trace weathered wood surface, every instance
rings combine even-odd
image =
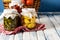
[[[0,33],[0,40],[60,40],[60,15],[46,16],[46,15],[41,15],[38,22],[39,24],[39,21],[40,21],[40,23],[42,23],[46,25],[46,30],[42,31],[42,30],[36,32],[24,32],[24,33],[17,33],[16,35],[5,35],[6,34]],[[1,20],[0,20],[1,21]],[[1,23],[1,22],[0,23]]]

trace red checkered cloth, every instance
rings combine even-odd
[[[21,31],[22,30],[25,32],[36,31],[41,30],[45,30],[46,28],[45,29],[45,24],[36,24],[36,28],[35,28],[31,30],[23,26],[21,26],[17,27],[14,31],[8,31],[4,29],[4,25],[0,24],[0,33],[9,34],[7,35],[11,34],[15,34]]]

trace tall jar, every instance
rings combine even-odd
[[[22,21],[22,25],[28,28],[29,29],[31,29],[35,28],[36,24],[35,20],[36,22],[36,16],[33,14],[34,13],[27,9],[22,9],[21,17]]]
[[[19,18],[20,18],[17,11],[14,9],[5,9],[3,13],[4,13],[4,29],[9,31],[13,31],[17,26],[18,28]]]

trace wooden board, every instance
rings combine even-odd
[[[40,19],[41,22],[46,24],[46,28],[48,29],[44,30],[45,35],[47,40],[60,40],[60,39],[56,31],[53,26],[53,25],[48,17],[49,16],[44,16],[42,21],[42,19]],[[46,20],[45,21],[45,19],[46,19]]]
[[[2,33],[0,33],[0,40],[60,40],[60,23],[59,25],[60,21],[60,14],[59,16],[57,15],[52,16],[40,15],[39,17],[41,18],[37,19],[38,24],[39,23],[42,23],[46,25],[46,30],[42,31],[42,30],[35,32],[36,31],[32,32],[28,32],[18,33],[14,35],[6,35]],[[1,19],[0,24],[2,21]]]

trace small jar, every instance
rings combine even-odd
[[[32,29],[35,28],[36,24],[36,21],[35,23],[36,19],[36,16],[32,14],[34,13],[32,12],[27,9],[22,9],[21,17],[22,21],[22,25],[28,28],[28,29]]]
[[[20,13],[22,12],[22,8],[23,4],[22,4],[18,1],[14,0],[16,1],[12,0],[14,1],[11,1],[10,5],[9,3],[9,8],[11,9],[15,9],[19,12],[17,13]]]
[[[17,26],[18,28],[19,18],[20,18],[17,11],[14,9],[5,9],[3,13],[4,13],[4,29],[9,31],[13,31]]]
[[[9,8],[9,2],[10,4],[11,0],[2,0],[4,6],[4,10],[5,9]]]

